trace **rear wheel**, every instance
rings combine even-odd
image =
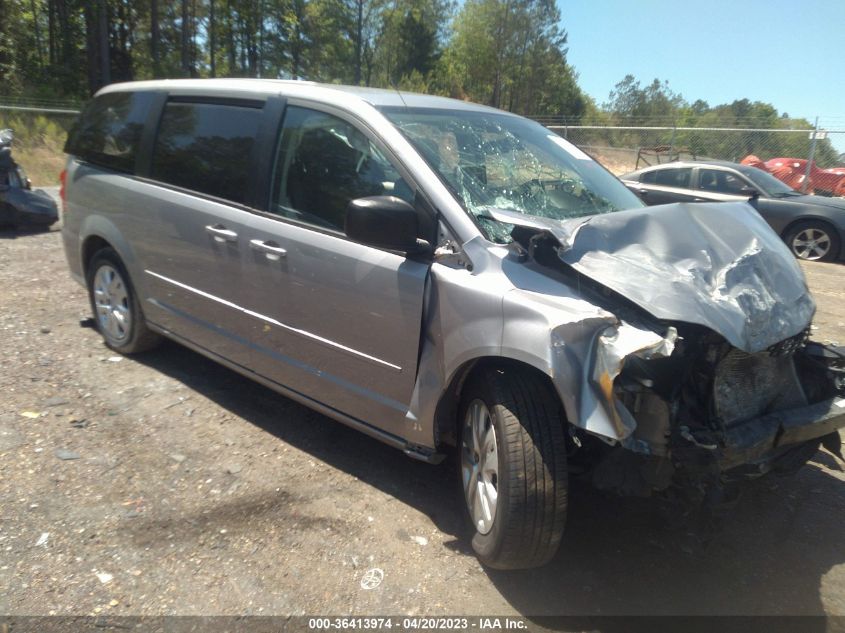
[[[474,531],[472,546],[481,561],[492,568],[513,569],[535,567],[547,563],[558,550],[564,528],[567,506],[567,479],[563,413],[559,400],[542,378],[522,368],[507,367],[482,371],[464,389],[461,411],[460,471],[466,510]]]
[[[790,249],[797,258],[812,261],[833,261],[837,259],[840,247],[839,237],[831,227],[821,222],[808,221],[797,224],[789,230],[785,240]]]
[[[160,337],[148,329],[134,290],[124,265],[114,250],[110,248],[105,248],[94,254],[88,267],[87,280],[90,302],[98,330],[108,346],[116,351],[126,354],[138,353],[152,348],[160,342]]]

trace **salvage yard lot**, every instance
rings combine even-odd
[[[795,477],[755,482],[732,511],[718,516],[713,529],[701,529],[701,517],[681,519],[661,502],[619,499],[573,483],[569,522],[563,548],[550,566],[530,572],[502,573],[483,569],[469,551],[452,465],[428,466],[311,411],[174,344],[135,358],[118,357],[104,346],[95,331],[79,325],[89,314],[85,292],[68,277],[59,233],[0,233],[0,542],[0,614],[134,614],[466,614],[485,615],[736,614],[845,615],[845,479],[830,454],[821,454]],[[819,307],[814,338],[845,343],[845,267],[828,264],[804,265]],[[374,589],[362,589],[361,576],[374,566],[384,571],[384,581]]]

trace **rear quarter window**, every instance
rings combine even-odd
[[[65,148],[65,152],[88,162],[116,170],[130,173],[134,172],[135,162],[143,128],[153,97],[153,93],[131,92],[117,92],[99,96],[89,103],[70,133]]]
[[[238,203],[245,203],[249,179],[250,159],[262,112],[258,107],[225,104],[175,101],[167,103],[163,112],[153,153],[152,177],[159,181]]]

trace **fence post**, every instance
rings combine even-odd
[[[818,124],[818,115],[815,120],[814,130],[812,134],[812,139],[810,147],[809,156],[806,167],[804,180],[802,184],[801,193],[806,193],[809,182],[812,162],[814,157],[819,127]]]
[[[672,134],[671,135],[669,153],[671,158],[674,153],[674,149],[676,134],[677,123],[673,120]]]

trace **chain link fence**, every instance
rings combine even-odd
[[[749,156],[755,156],[763,162],[778,158],[799,159],[802,171],[811,155],[814,163],[820,169],[845,170],[845,118],[829,119],[826,126],[820,126],[814,144],[813,129],[775,129],[749,126],[745,127],[688,127],[669,125],[657,126],[568,124],[566,117],[533,117],[595,158],[617,176],[645,166],[682,159],[713,159],[739,162]],[[50,100],[1,98],[0,103],[0,128],[12,128],[15,132],[14,155],[37,186],[55,185],[64,163],[63,147],[66,136],[79,111],[79,103]],[[820,194],[830,193],[823,190],[815,190]]]
[[[570,125],[538,117],[539,121],[595,158],[617,176],[642,167],[679,160],[724,160],[737,163],[754,156],[763,163],[781,158],[795,159],[789,163],[795,171],[804,171],[809,160],[818,168],[845,172],[845,125],[834,129],[798,129],[632,126]],[[817,188],[816,193],[833,193]]]

